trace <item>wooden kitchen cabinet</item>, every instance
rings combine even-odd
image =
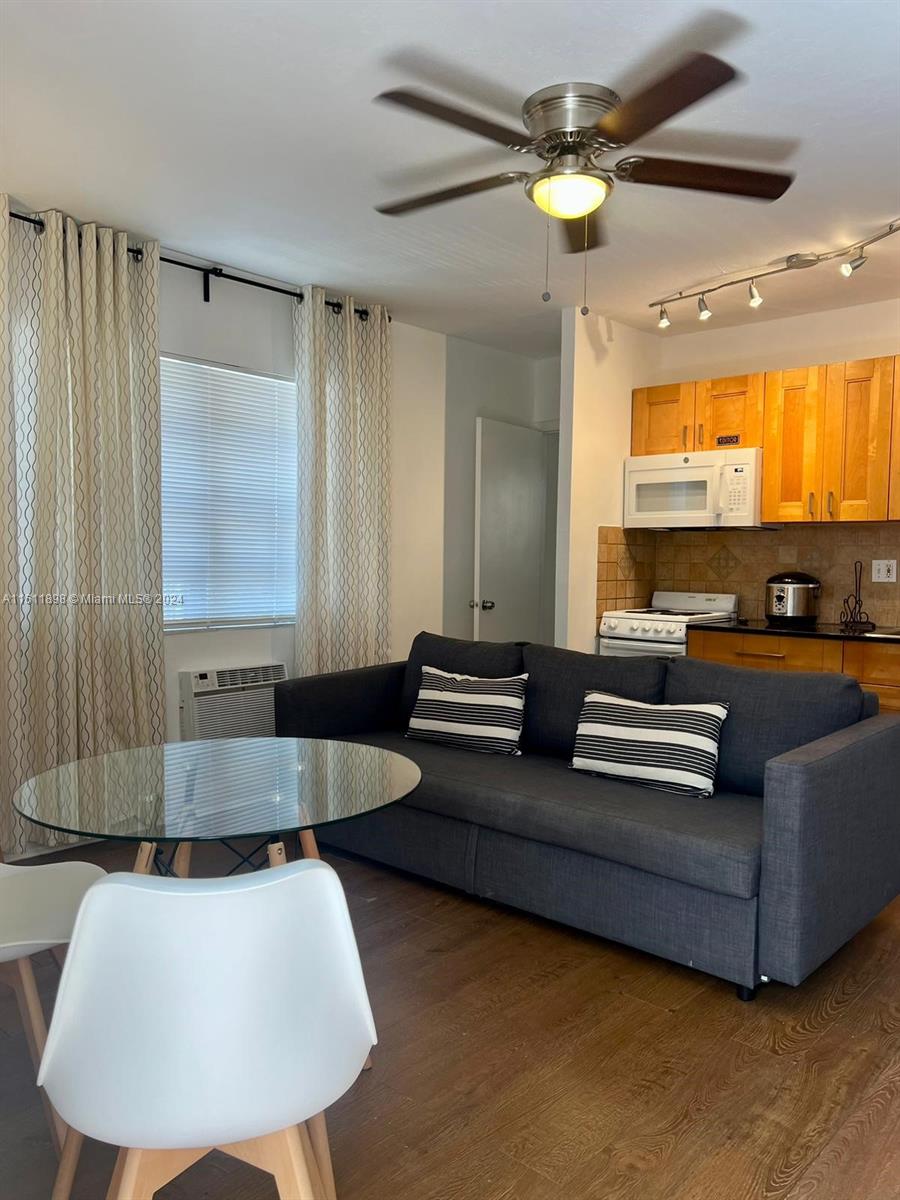
[[[822,365],[767,373],[765,379],[765,403],[763,449],[762,518],[764,522],[796,522],[821,520],[823,512],[822,479],[827,371]]]
[[[632,455],[642,455],[675,453],[695,450],[694,420],[695,400],[695,385],[691,382],[636,389],[632,395]]]
[[[894,382],[894,357],[829,364],[827,368],[824,426],[824,451],[822,485],[822,519],[841,521],[882,521],[888,518],[891,456],[892,406]]]
[[[763,442],[765,379],[763,372],[697,381],[695,395],[695,450],[715,450],[762,446]]]
[[[730,665],[783,672],[840,672],[842,668],[842,642],[836,639],[795,637],[776,632],[768,633],[713,632],[701,630],[688,630],[688,656]]]
[[[893,409],[892,422],[893,426],[891,444],[891,462],[889,492],[889,520],[900,520],[900,354],[894,358]]]
[[[844,672],[855,677],[866,690],[876,693],[879,697],[881,710],[900,712],[900,643],[885,643],[849,641],[844,644],[843,668]]]

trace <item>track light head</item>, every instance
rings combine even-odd
[[[749,288],[749,306],[753,308],[757,308],[762,305],[763,299],[756,286],[755,281],[751,281]]]
[[[698,306],[699,319],[703,321],[707,320],[713,315],[705,299],[705,293],[699,297]]]
[[[856,257],[842,264],[840,268],[841,274],[845,277],[849,278],[852,274],[867,262],[867,256],[860,252]]]
[[[672,324],[668,316],[667,311],[665,306],[661,306],[659,314],[658,327],[663,329],[667,328]]]

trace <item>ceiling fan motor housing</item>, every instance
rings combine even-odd
[[[579,143],[594,149],[612,149],[620,144],[602,138],[595,130],[598,122],[621,105],[621,98],[609,88],[590,83],[563,83],[544,88],[525,99],[522,110],[523,121],[533,140],[538,143],[537,152],[551,158],[562,151],[561,143]]]

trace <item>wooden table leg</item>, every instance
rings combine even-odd
[[[268,861],[270,867],[277,867],[286,863],[286,857],[285,848],[283,842],[279,841],[270,843],[268,849]]]
[[[30,958],[24,957],[0,965],[4,969],[0,973],[0,978],[12,988],[16,996],[28,1047],[36,1075],[39,1069],[47,1038],[47,1026]],[[51,1104],[44,1090],[40,1089],[41,1097],[45,1107],[52,1138],[57,1155],[61,1153],[67,1135],[67,1126]]]
[[[172,868],[176,876],[182,878],[187,878],[190,874],[192,842],[180,842],[177,847],[173,859]]]
[[[140,842],[133,869],[134,873],[145,875],[149,875],[152,871],[156,852],[156,844],[151,842]]]
[[[314,831],[311,829],[305,829],[300,831],[299,836],[300,847],[304,858],[313,859],[319,859],[320,857]]]

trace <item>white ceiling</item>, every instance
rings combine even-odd
[[[379,216],[374,203],[522,166],[522,159],[463,132],[371,102],[376,93],[399,84],[425,87],[509,122],[524,95],[553,82],[584,79],[613,86],[625,96],[679,51],[716,50],[746,76],[644,140],[644,150],[793,170],[798,181],[773,205],[669,189],[619,185],[605,208],[612,244],[589,255],[588,302],[595,311],[656,331],[647,303],[661,294],[800,251],[826,249],[859,238],[900,214],[900,9],[890,0],[733,0],[715,11],[685,0],[371,0],[178,0],[42,0],[4,0],[0,12],[2,129],[0,187],[31,208],[54,207],[159,238],[166,247],[287,281],[313,282],[389,305],[398,319],[537,356],[556,351],[561,305],[581,304],[581,259],[553,254],[550,304],[542,303],[545,231],[543,217],[513,186],[401,218]],[[831,265],[771,281],[763,307],[752,312],[739,292],[716,297],[715,324],[736,324],[900,295],[899,235],[874,248],[869,264],[848,281]],[[695,307],[673,308],[671,336],[697,329]]]

